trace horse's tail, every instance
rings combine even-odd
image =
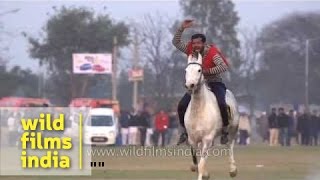
[[[230,123],[235,126],[238,126],[239,122],[239,116],[238,105],[235,97],[233,93],[229,90],[227,90],[226,95],[226,102],[229,107],[230,107],[230,111],[231,115]]]

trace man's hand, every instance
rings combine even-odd
[[[192,25],[193,27],[193,20],[191,20],[187,19],[189,20],[184,20],[181,26],[183,29],[190,28]]]

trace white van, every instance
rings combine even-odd
[[[114,109],[108,108],[95,108],[90,110],[90,115],[86,120],[84,123],[84,144],[93,145],[113,145],[116,143],[116,139],[118,132],[118,126],[117,119],[113,110]]]

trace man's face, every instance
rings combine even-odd
[[[293,110],[292,112],[291,110],[289,113],[290,116],[293,116],[294,114]]]
[[[192,39],[192,46],[193,50],[197,52],[201,52],[202,51],[204,47],[204,43],[203,43],[201,38],[194,38],[196,39]]]
[[[279,114],[283,114],[284,112],[284,110],[280,109],[279,112]]]

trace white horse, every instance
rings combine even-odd
[[[221,135],[222,127],[222,119],[216,97],[208,88],[205,83],[204,77],[202,71],[202,56],[199,54],[197,59],[192,57],[191,54],[188,58],[188,65],[186,68],[186,87],[191,93],[191,100],[185,114],[185,125],[188,135],[188,141],[191,146],[191,149],[193,153],[193,165],[191,169],[198,172],[198,180],[209,179],[209,174],[206,169],[206,160],[208,156],[208,150],[213,146],[213,142],[216,137]],[[229,172],[231,177],[235,177],[237,173],[237,169],[234,158],[233,149],[235,141],[235,137],[238,129],[239,115],[237,108],[237,103],[235,98],[231,91],[227,89],[226,96],[226,102],[230,108],[231,118],[229,120],[228,133],[229,131],[228,140],[229,140],[227,146],[229,149],[230,171]],[[197,165],[197,158],[194,152],[198,147],[201,153],[200,161]]]

